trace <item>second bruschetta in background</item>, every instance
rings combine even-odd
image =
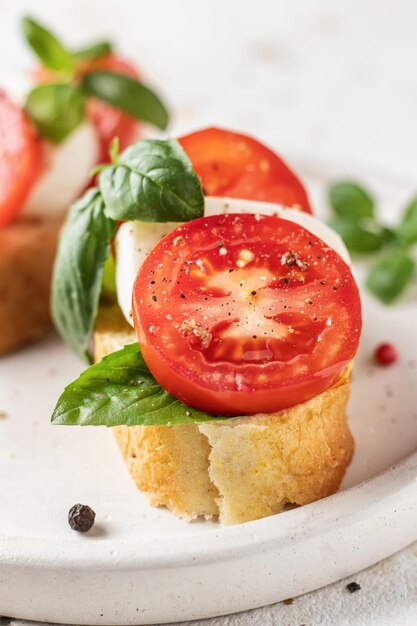
[[[109,160],[109,147],[115,136],[123,149],[138,137],[141,121],[164,129],[168,120],[167,111],[158,96],[139,80],[136,68],[116,54],[109,42],[102,42],[74,51],[68,49],[50,32],[31,18],[24,18],[22,25],[25,38],[42,65],[24,76],[9,75],[0,77],[0,244],[0,356],[42,335],[51,323],[49,311],[51,271],[60,227],[70,203],[90,185],[93,168],[98,164]]]

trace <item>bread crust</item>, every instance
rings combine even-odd
[[[0,356],[10,352],[17,348],[42,336],[51,327],[50,306],[50,288],[52,272],[61,222],[20,219],[0,231]]]
[[[289,504],[304,505],[336,492],[353,454],[354,444],[347,422],[345,411],[349,395],[349,380],[352,366],[348,366],[332,388],[304,403],[283,411],[182,426],[119,426],[113,430],[133,480],[155,506],[167,506],[179,516],[191,520],[201,516],[208,518],[218,516],[222,524],[234,524],[254,520],[280,512]],[[123,319],[118,307],[101,308],[94,337],[95,361],[99,360],[104,356],[136,340],[135,333]]]

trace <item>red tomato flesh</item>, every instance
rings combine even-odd
[[[118,137],[121,151],[128,147],[137,137],[140,126],[137,121],[121,111],[95,98],[88,99],[88,113],[90,118],[96,129],[100,143],[100,162],[107,162],[109,159],[109,149],[111,142],[114,137]],[[135,67],[131,64],[123,59],[112,54],[110,54],[84,64],[80,68],[80,73],[83,74],[98,70],[104,70],[116,72],[137,79],[138,73]]]
[[[277,411],[308,400],[329,388],[356,353],[361,331],[361,310],[358,290],[349,268],[337,254],[317,237],[292,222],[273,216],[230,214],[197,219],[177,228],[161,240],[150,253],[139,272],[133,288],[134,323],[144,358],[154,377],[172,395],[191,406],[214,414],[237,415]]]
[[[261,143],[245,135],[217,128],[209,128],[187,135],[178,140],[192,162],[193,167],[200,179],[206,195],[245,199],[277,203],[287,207],[297,208],[308,213],[312,213],[306,192],[301,182],[282,160],[272,151]]]
[[[35,181],[40,170],[41,156],[41,148],[33,130],[22,109],[16,105],[12,101],[4,91],[0,91],[0,228],[5,227],[17,217]]]

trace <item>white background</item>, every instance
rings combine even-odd
[[[285,153],[331,158],[342,157],[348,162],[357,161],[403,176],[417,177],[415,152],[417,145],[416,105],[417,97],[417,3],[413,0],[257,0],[253,2],[221,0],[50,0],[0,0],[0,69],[22,68],[30,64],[31,56],[22,44],[18,28],[18,15],[31,12],[57,29],[69,44],[78,45],[103,36],[114,40],[125,55],[137,61],[149,81],[160,89],[174,109],[174,130],[186,131],[203,125],[221,124],[252,132]]]
[[[117,43],[121,52],[139,64],[146,79],[164,95],[174,111],[172,133],[185,132],[206,125],[222,125],[245,131],[259,137],[292,159],[347,162],[355,171],[378,170],[406,181],[417,189],[417,2],[412,0],[257,0],[253,2],[218,0],[95,0],[40,0],[34,1],[0,0],[0,71],[21,70],[30,66],[31,58],[20,37],[17,17],[23,13],[33,14],[57,30],[69,45],[88,43],[93,38],[107,37]],[[353,596],[346,595],[343,582],[295,601],[292,606],[281,605],[239,616],[206,621],[208,624],[241,626],[251,624],[366,626],[404,626],[417,624],[417,560],[414,547],[357,577],[364,589]]]

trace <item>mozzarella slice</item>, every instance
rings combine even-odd
[[[42,169],[22,209],[21,214],[28,217],[37,217],[51,219],[56,219],[64,215],[69,206],[83,190],[88,183],[92,169],[97,164],[99,157],[99,145],[96,133],[92,124],[87,122],[76,129],[66,140],[59,144],[53,144],[46,141],[42,141]],[[28,93],[35,85],[29,76],[0,74],[0,89],[4,89],[18,106],[23,107]]]
[[[69,135],[67,139],[60,144],[54,144],[44,141],[42,171],[23,207],[21,215],[46,218],[56,218],[64,215],[70,205],[84,189],[90,180],[92,168],[98,163],[99,147],[94,127],[89,123],[84,123]]]
[[[135,221],[124,223],[119,229],[116,239],[116,287],[118,303],[127,321],[133,326],[131,311],[132,290],[137,273],[146,257],[159,240],[180,224],[178,223],[148,223]],[[207,197],[205,201],[205,216],[233,213],[250,213],[268,215],[275,215],[300,225],[323,241],[330,247],[336,251],[346,263],[350,264],[350,256],[340,236],[324,223],[311,215],[275,204],[243,200]]]

